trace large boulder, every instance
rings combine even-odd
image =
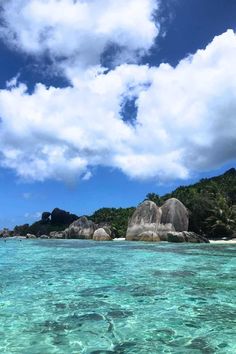
[[[159,235],[154,232],[150,231],[145,231],[147,232],[144,232],[139,235],[140,239],[140,241],[153,242],[160,242],[161,240]]]
[[[197,234],[193,232],[184,231],[182,232],[170,232],[167,234],[167,238],[168,242],[180,243],[184,242],[195,243],[209,243],[209,240],[203,236]]]
[[[98,241],[112,241],[112,239],[108,232],[104,228],[100,228],[96,230],[93,235],[93,240]]]
[[[143,203],[138,206],[134,213],[129,221],[126,236],[126,240],[140,241],[140,235],[145,232],[156,232],[157,225],[160,223],[161,219],[161,209],[157,207],[157,206],[154,202],[150,201],[144,201]]]
[[[161,224],[172,224],[174,228],[177,232],[186,231],[188,230],[189,220],[189,216],[188,212],[186,208],[179,200],[175,198],[172,198],[167,200],[161,208],[162,212],[161,220]]]
[[[96,224],[89,220],[84,216],[75,221],[64,231],[65,235],[65,238],[84,239],[92,239],[93,237],[94,232],[97,228]]]

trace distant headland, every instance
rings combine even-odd
[[[84,239],[92,239],[96,241],[108,241],[125,238],[130,241],[139,241],[158,242],[162,241],[177,242],[191,242],[195,243],[206,242],[210,239],[231,239],[236,238],[236,170],[232,168],[220,176],[203,179],[197,183],[189,186],[181,186],[171,193],[161,196],[155,193],[148,193],[144,201],[136,207],[124,208],[103,208],[96,211],[90,216],[78,216],[57,208],[50,212],[43,212],[40,220],[32,224],[17,225],[13,230],[6,229],[0,230],[0,237],[23,236],[29,238]]]

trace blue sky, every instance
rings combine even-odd
[[[236,128],[235,124],[236,68],[236,39],[234,33],[236,25],[236,1],[210,0],[173,0],[158,2],[151,0],[126,1],[102,0],[79,2],[64,0],[59,2],[12,0],[3,5],[1,12],[0,47],[0,199],[0,227],[33,222],[39,218],[40,212],[59,207],[79,215],[88,214],[101,207],[122,207],[138,205],[149,191],[163,194],[181,185],[192,183],[203,177],[217,175],[235,165]]]

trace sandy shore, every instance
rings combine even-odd
[[[222,240],[210,240],[209,239],[210,243],[217,244],[236,244],[236,239],[229,240],[225,240],[221,239]]]

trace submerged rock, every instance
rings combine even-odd
[[[162,211],[161,224],[172,224],[175,230],[179,232],[188,230],[189,222],[189,216],[188,212],[186,208],[179,200],[175,198],[172,198],[167,200],[161,208]]]
[[[137,207],[137,208],[129,221],[126,236],[126,240],[131,240],[136,241],[140,240],[141,236],[140,235],[145,232],[154,232],[155,234],[156,230],[157,224],[159,224],[161,219],[161,209],[157,207],[157,206],[154,202],[150,201],[145,201]]]
[[[98,241],[112,241],[112,239],[108,232],[104,228],[100,228],[95,231],[93,236],[93,240]]]

